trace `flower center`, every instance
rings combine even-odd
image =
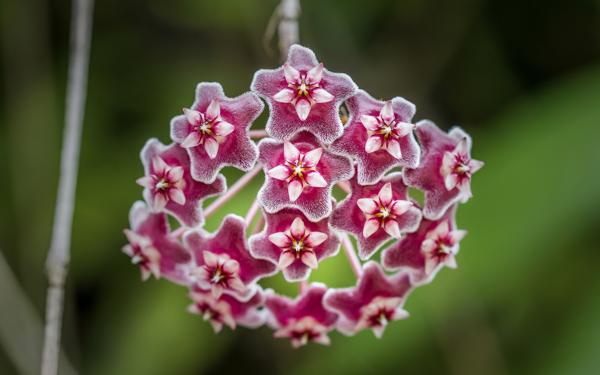
[[[164,178],[161,178],[155,185],[156,190],[164,191],[170,187],[170,183]]]
[[[225,276],[220,268],[217,268],[213,274],[211,281],[212,283],[217,284],[221,282],[225,277]]]
[[[455,172],[460,175],[464,175],[469,173],[470,171],[470,170],[469,166],[462,162],[461,162],[459,163],[458,163],[455,169]]]
[[[208,122],[203,122],[203,123],[197,126],[196,130],[204,135],[210,135],[213,133],[212,130],[212,124]]]
[[[293,241],[292,239],[292,247],[296,253],[300,253],[304,248],[304,243],[302,240],[298,240],[294,239]]]

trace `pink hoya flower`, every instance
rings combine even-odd
[[[257,158],[257,150],[255,144],[249,139],[248,130],[252,123],[260,114],[264,107],[262,101],[254,94],[249,92],[234,98],[229,98],[225,96],[221,85],[217,83],[199,83],[196,89],[196,100],[190,109],[184,109],[184,114],[176,117],[171,122],[171,138],[188,151],[191,161],[191,172],[194,179],[206,183],[212,183],[217,177],[219,171],[225,166],[232,166],[247,172],[253,167]]]
[[[194,288],[190,292],[190,297],[193,302],[188,308],[189,312],[202,316],[203,319],[210,322],[215,333],[219,333],[224,325],[234,330],[238,324],[245,327],[252,328],[257,328],[265,323],[266,315],[261,308],[264,304],[265,298],[261,288],[257,289],[254,295],[247,302],[242,302],[230,295],[224,294],[217,298],[212,293],[203,291],[199,288]]]
[[[350,115],[343,135],[332,144],[332,151],[346,155],[356,160],[358,167],[358,182],[362,185],[377,183],[388,170],[399,166],[403,167],[416,168],[420,160],[420,149],[413,134],[414,125],[410,122],[415,112],[415,105],[402,98],[398,97],[386,102],[376,100],[363,90],[360,90],[346,102]]]
[[[337,326],[338,330],[346,334],[351,335],[367,328],[372,329],[376,337],[380,338],[388,323],[394,320],[404,319],[408,317],[408,313],[402,307],[405,299],[412,288],[408,273],[400,273],[388,277],[377,263],[370,261],[364,267],[362,276],[358,280],[356,287],[343,289],[331,289],[325,294],[324,304],[327,309],[334,311],[340,315]]]
[[[295,44],[290,48],[287,61],[282,67],[272,70],[257,70],[251,85],[252,91],[256,92],[266,100],[271,112],[265,128],[271,137],[281,140],[289,140],[300,131],[306,130],[312,133],[324,143],[328,144],[332,142],[342,134],[343,128],[339,115],[339,108],[342,102],[354,94],[357,88],[351,78],[345,74],[335,73],[330,72],[319,63],[315,55],[310,49]]]
[[[484,163],[470,158],[471,138],[462,129],[455,127],[447,134],[441,130],[432,122],[425,120],[418,123],[416,132],[423,151],[421,163],[417,168],[404,170],[404,181],[409,186],[425,191],[425,204],[423,210],[424,216],[431,220],[439,219],[450,206],[458,202],[465,203],[471,196],[470,181],[472,174],[478,171]]]
[[[184,236],[184,244],[193,252],[196,263],[189,271],[190,279],[202,290],[211,291],[215,298],[219,298],[222,293],[230,294],[242,301],[246,301],[253,295],[256,288],[255,283],[259,278],[274,274],[276,270],[276,265],[268,261],[253,258],[248,251],[245,236],[245,223],[243,219],[235,215],[231,214],[226,216],[216,233],[210,234],[201,229],[189,230]]]
[[[201,209],[201,202],[208,197],[224,192],[226,188],[225,178],[219,174],[212,184],[205,184],[192,179],[190,172],[190,162],[189,157],[185,150],[175,144],[165,146],[155,138],[148,140],[141,153],[141,158],[144,166],[145,176],[137,180],[138,184],[144,187],[144,198],[151,205],[156,212],[165,211],[172,214],[184,225],[192,227],[202,223],[203,219]]]
[[[270,290],[266,292],[267,296],[265,305],[269,313],[268,323],[272,328],[276,330],[274,334],[275,338],[290,338],[292,346],[296,348],[305,345],[309,342],[315,342],[324,345],[330,345],[330,340],[327,333],[334,328],[337,318],[336,314],[324,308],[323,303],[323,298],[327,290],[325,285],[318,283],[313,283],[302,292],[296,299],[292,300],[286,297],[277,295]]]
[[[385,177],[378,183],[371,185],[359,185],[356,176],[350,180],[351,193],[333,212],[331,222],[334,227],[347,231],[355,235],[358,240],[360,259],[368,259],[375,253],[378,247],[391,238],[399,239],[405,233],[417,230],[421,217],[421,211],[413,201],[407,196],[407,187],[402,183],[402,173],[394,173]]]
[[[339,181],[349,178],[354,174],[351,163],[346,157],[335,155],[323,149],[312,135],[306,133],[302,133],[292,141],[281,143],[268,139],[262,140],[259,144],[260,154],[259,158],[267,177],[258,197],[266,212],[275,213],[284,208],[297,208],[312,221],[318,221],[330,214],[332,207],[331,195],[332,185]]]
[[[123,252],[131,257],[132,263],[140,267],[143,281],[148,279],[152,274],[156,279],[164,277],[178,284],[184,284],[186,280],[182,267],[190,261],[190,255],[178,241],[171,234],[165,213],[153,213],[144,202],[138,201],[131,207],[129,218],[131,229],[126,229],[124,232],[130,244],[123,247]]]
[[[456,229],[455,216],[456,206],[452,206],[440,219],[434,221],[423,219],[417,232],[408,235],[396,244],[385,250],[382,256],[382,262],[385,268],[392,270],[397,269],[411,269],[413,283],[425,283],[430,282],[438,271],[444,266],[451,268],[457,268],[455,257],[459,249],[459,243],[466,234],[466,231]]]
[[[293,281],[306,280],[310,274],[311,269],[316,269],[320,260],[338,254],[340,241],[338,237],[331,229],[327,218],[316,222],[309,221],[300,211],[293,209],[284,209],[274,214],[266,214],[266,227],[262,232],[250,238],[250,252],[254,257],[269,260],[278,264],[278,268],[283,271],[283,275],[287,281]]]

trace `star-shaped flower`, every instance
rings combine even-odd
[[[409,234],[397,243],[384,251],[382,255],[382,263],[386,269],[411,269],[413,283],[420,284],[431,282],[438,271],[444,266],[451,268],[457,268],[455,257],[459,250],[459,243],[466,234],[466,231],[456,229],[455,214],[456,206],[452,206],[440,219],[434,221],[423,219],[419,228],[416,232]]]
[[[425,120],[418,123],[416,132],[423,151],[421,163],[416,169],[404,169],[404,182],[409,186],[415,187],[425,192],[425,204],[423,210],[424,217],[431,220],[439,219],[450,206],[458,202],[465,203],[471,196],[470,182],[471,176],[483,166],[483,162],[470,159],[471,139],[462,129],[455,127],[447,134],[441,130],[432,122]]]
[[[184,243],[194,254],[196,265],[188,270],[189,276],[201,290],[211,291],[215,298],[219,298],[223,292],[232,295],[242,301],[246,301],[253,295],[256,288],[255,282],[261,278],[276,273],[276,265],[270,261],[256,259],[251,256],[247,248],[245,236],[245,221],[236,215],[230,214],[224,218],[220,228],[214,234],[210,234],[201,229],[195,229],[187,232],[184,236]]]
[[[201,208],[201,202],[208,197],[224,192],[226,188],[225,178],[219,174],[212,184],[205,184],[192,179],[190,172],[190,160],[186,150],[175,144],[166,146],[156,139],[150,139],[144,147],[141,153],[141,158],[144,166],[145,176],[137,180],[138,184],[144,187],[144,198],[156,212],[165,211],[172,214],[184,225],[191,227],[204,223]]]
[[[272,291],[268,289],[265,305],[269,313],[267,323],[276,331],[274,335],[277,338],[289,338],[294,348],[306,345],[309,342],[315,342],[324,345],[330,345],[330,340],[328,334],[334,327],[338,315],[325,309],[323,305],[323,298],[327,290],[325,285],[318,283],[313,283],[294,300],[281,296],[277,295]]]
[[[378,247],[391,238],[400,238],[403,233],[416,231],[422,216],[420,210],[414,202],[408,197],[407,188],[402,181],[402,173],[394,173],[385,177],[377,183],[372,185],[359,185],[356,176],[350,180],[351,194],[334,210],[331,220],[333,226],[354,234],[358,240],[360,259],[368,259],[375,253]]]
[[[414,125],[410,122],[415,112],[415,105],[402,98],[398,97],[386,102],[376,100],[363,90],[359,90],[357,94],[352,97],[346,102],[350,115],[343,135],[332,144],[332,151],[346,155],[356,160],[358,168],[358,182],[363,185],[372,184],[380,180],[386,172],[395,167],[405,167],[414,168],[418,166],[420,159],[420,149],[413,134]]]
[[[152,275],[157,279],[163,277],[176,283],[184,284],[188,281],[182,268],[190,262],[191,258],[189,254],[176,238],[171,235],[167,218],[164,213],[153,213],[144,202],[138,201],[131,208],[129,218],[131,230],[127,228],[124,232],[130,244],[123,247],[123,252],[131,257],[132,263],[140,267],[143,281],[148,279]]]
[[[284,209],[274,214],[266,214],[266,227],[262,232],[251,237],[249,241],[251,254],[257,258],[267,259],[278,264],[279,269],[283,271],[284,276],[287,281],[293,281],[306,280],[310,274],[311,269],[317,269],[319,261],[337,254],[339,250],[340,239],[331,229],[327,218],[317,222],[310,222],[300,211],[293,209]]]
[[[260,114],[264,108],[264,104],[254,93],[248,92],[234,98],[229,98],[225,96],[221,85],[217,83],[199,83],[196,89],[196,99],[190,109],[184,109],[184,114],[173,118],[171,122],[171,138],[188,151],[191,161],[191,172],[194,179],[206,183],[212,183],[217,177],[219,171],[226,166],[232,166],[245,171],[250,170],[255,164],[257,157],[256,145],[249,139],[248,130],[252,123]]]
[[[266,131],[274,138],[281,140],[290,140],[298,131],[306,130],[314,134],[324,143],[328,144],[332,142],[342,134],[343,128],[339,115],[339,108],[342,102],[354,94],[357,89],[351,78],[345,74],[335,73],[330,72],[319,63],[315,55],[310,49],[294,44],[290,49],[287,61],[282,67],[272,70],[260,70],[256,72],[251,87],[252,91],[256,92],[268,102],[271,114],[266,125]]]
[[[387,276],[376,262],[370,261],[365,266],[356,286],[352,288],[340,289],[330,289],[324,297],[324,304],[327,309],[337,312],[340,316],[337,327],[343,334],[352,335],[363,329],[368,328],[372,329],[376,337],[380,338],[389,321],[407,318],[408,314],[402,307],[406,297],[412,289],[408,273],[401,273],[391,276]]]
[[[260,155],[259,159],[267,176],[266,180],[258,195],[260,202],[268,213],[274,213],[284,208],[290,207],[298,209],[312,221],[318,221],[331,213],[332,206],[331,193],[332,185],[339,181],[350,178],[353,174],[353,170],[350,160],[343,156],[333,154],[323,149],[312,135],[303,133],[290,142],[279,143],[271,139],[264,139],[259,144]]]
[[[266,317],[264,310],[260,309],[264,304],[265,298],[261,288],[257,289],[254,295],[247,302],[242,302],[230,295],[224,294],[217,298],[210,292],[205,292],[198,288],[194,288],[190,293],[190,297],[194,303],[188,306],[188,312],[199,315],[206,321],[210,322],[216,334],[220,332],[224,324],[233,330],[239,325],[249,328],[257,328],[264,324]]]

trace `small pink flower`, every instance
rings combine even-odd
[[[425,191],[425,204],[423,210],[424,216],[431,220],[439,219],[450,206],[458,202],[464,203],[471,197],[470,180],[472,175],[483,166],[483,162],[470,159],[471,139],[461,128],[454,128],[447,134],[441,130],[433,123],[429,121],[419,121],[416,132],[423,151],[423,156],[420,164],[416,169],[404,169],[404,180],[407,185]]]
[[[250,238],[250,252],[255,257],[270,260],[277,263],[287,281],[296,281],[308,279],[311,269],[316,269],[319,262],[325,258],[333,256],[339,251],[340,240],[336,234],[331,231],[328,218],[317,222],[310,222],[300,211],[293,209],[284,209],[274,214],[266,214],[266,227],[264,231]]]
[[[265,305],[269,313],[268,323],[272,328],[276,329],[274,336],[277,338],[287,338],[291,339],[292,346],[296,348],[305,345],[310,342],[315,342],[324,345],[330,345],[330,340],[327,333],[332,330],[337,319],[337,314],[325,309],[323,305],[323,297],[327,289],[325,285],[318,283],[313,283],[294,300],[276,294],[269,290],[267,294]]]
[[[420,158],[420,149],[413,134],[414,126],[411,122],[416,106],[402,98],[398,97],[386,102],[376,100],[363,90],[359,90],[357,94],[352,97],[346,102],[350,113],[350,118],[342,136],[332,144],[332,151],[346,155],[356,160],[358,165],[358,182],[363,185],[375,183],[381,179],[386,172],[395,167],[407,167],[414,168],[418,166]]]
[[[234,98],[226,97],[220,84],[216,83],[199,83],[196,90],[196,100],[190,109],[184,109],[184,114],[176,117],[171,122],[171,138],[188,151],[191,161],[191,172],[194,179],[206,183],[212,183],[221,169],[225,166],[233,166],[244,171],[250,170],[255,164],[257,157],[257,150],[255,144],[249,139],[248,130],[252,123],[260,114],[264,107],[262,101],[254,94],[249,92]]]
[[[210,184],[205,184],[192,179],[190,172],[190,160],[185,150],[175,144],[165,146],[156,139],[150,139],[144,147],[141,153],[141,158],[144,166],[145,176],[137,180],[138,184],[144,187],[144,197],[156,212],[165,211],[174,215],[181,223],[191,227],[203,223],[201,208],[202,201],[208,197],[224,192],[226,188],[225,178],[221,174]]]
[[[356,287],[343,289],[331,289],[325,294],[324,303],[326,308],[339,314],[338,329],[348,335],[352,335],[363,329],[368,328],[372,329],[376,336],[380,339],[388,322],[408,317],[408,313],[402,308],[405,298],[412,289],[408,274],[402,272],[392,276],[387,276],[376,262],[369,261],[363,269],[363,273],[357,283]]]
[[[260,160],[268,177],[259,193],[259,200],[268,213],[274,213],[286,207],[296,208],[303,212],[310,220],[317,221],[329,215],[332,209],[331,196],[332,185],[337,182],[351,177],[353,173],[351,162],[345,157],[333,154],[320,148],[314,137],[307,133],[302,133],[294,140],[282,144],[270,139],[264,139],[259,144]]]
[[[450,268],[456,268],[455,256],[458,252],[460,240],[466,235],[466,231],[456,229],[455,216],[456,206],[452,206],[440,219],[434,221],[423,219],[419,228],[416,232],[409,234],[397,243],[384,251],[382,255],[382,262],[385,268],[390,270],[401,269],[412,269],[412,282],[420,284],[430,282],[438,271],[445,265]]]
[[[359,185],[356,177],[350,180],[351,194],[335,209],[331,219],[333,226],[351,233],[357,237],[359,246],[359,254],[362,259],[367,259],[375,253],[378,247],[390,238],[401,239],[402,233],[411,232],[417,230],[421,217],[421,211],[410,199],[407,194],[407,187],[402,183],[402,173],[394,173],[385,177],[377,183],[372,185]]]
[[[241,218],[232,214],[225,217],[219,229],[214,234],[210,234],[201,229],[190,230],[184,236],[184,243],[194,254],[196,264],[188,272],[192,282],[202,290],[211,291],[216,299],[223,293],[232,295],[242,301],[247,301],[253,294],[256,289],[255,282],[260,278],[274,274],[276,270],[276,265],[269,261],[256,259],[251,256],[247,248],[247,242],[245,236],[245,221]]]
[[[185,284],[186,279],[182,269],[191,259],[189,254],[179,242],[170,233],[168,222],[165,213],[153,213],[144,202],[138,201],[132,207],[130,211],[130,224],[131,228],[124,231],[129,243],[123,247],[123,252],[131,257],[132,263],[140,267],[143,281],[148,279],[152,274],[156,279],[164,277],[178,284]]]
[[[224,294],[217,298],[212,293],[203,291],[195,287],[190,293],[190,297],[193,302],[188,308],[188,312],[202,316],[203,319],[210,322],[216,334],[220,332],[224,324],[232,330],[236,328],[237,324],[250,328],[256,328],[264,324],[266,316],[261,308],[265,300],[263,292],[259,289],[256,292],[247,302],[241,302],[231,295]]]
[[[271,114],[265,128],[272,137],[281,140],[288,140],[303,129],[312,133],[324,143],[330,144],[343,133],[343,127],[339,115],[339,108],[342,102],[356,92],[356,86],[348,75],[329,72],[317,59],[315,55],[310,49],[294,44],[290,49],[287,61],[283,66],[274,70],[260,70],[255,74],[251,87],[252,91],[256,92],[266,100],[269,105]]]

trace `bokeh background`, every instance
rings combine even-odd
[[[277,0],[164,1],[160,0],[101,0],[95,7],[88,99],[83,136],[64,327],[62,374],[209,374],[243,372],[278,374],[361,373],[512,374],[591,374],[600,372],[600,87],[600,2],[596,0],[497,1],[475,0],[334,1],[302,0],[301,38],[331,70],[350,73],[356,83],[376,97],[402,96],[417,104],[417,119],[430,118],[446,129],[458,123],[474,136],[474,156],[487,164],[473,179],[474,198],[459,210],[459,225],[469,231],[458,258],[459,270],[443,270],[434,283],[416,290],[405,305],[412,318],[390,325],[381,341],[366,331],[351,339],[334,333],[332,347],[311,346],[293,351],[287,341],[273,339],[270,329],[227,331],[215,336],[208,324],[184,311],[188,303],[185,289],[160,281],[140,282],[138,271],[121,252],[129,207],[142,193],[134,181],[143,172],[137,154],[149,136],[168,142],[169,120],[192,102],[196,82],[221,81],[229,97],[247,91],[255,69],[276,66],[279,58],[263,49],[263,34]],[[0,374],[37,372],[45,289],[44,263],[51,232],[63,121],[70,5],[66,0],[1,0],[0,5],[0,252]],[[352,284],[352,276],[343,256],[325,261],[312,279],[340,286]],[[258,190],[260,178],[222,211],[244,213]],[[276,278],[267,283],[288,293],[294,290]],[[254,128],[263,127],[264,115]],[[217,228],[213,218],[207,228]]]

